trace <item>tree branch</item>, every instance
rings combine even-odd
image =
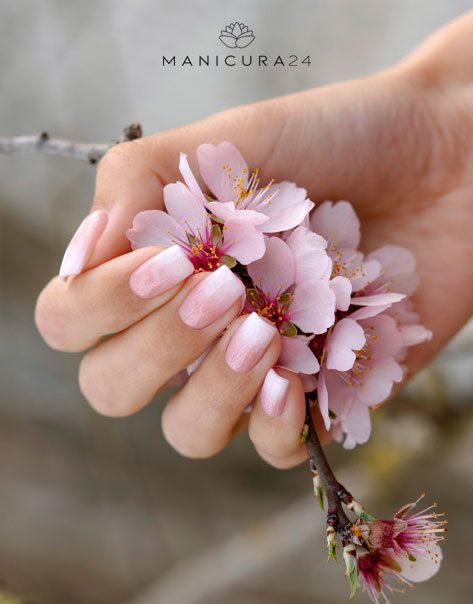
[[[46,131],[36,135],[31,135],[7,137],[0,137],[0,153],[25,152],[39,152],[82,160],[94,165],[112,147],[119,143],[134,140],[142,137],[142,129],[140,123],[134,123],[124,129],[122,134],[119,139],[108,143],[82,143],[55,138],[51,138]]]

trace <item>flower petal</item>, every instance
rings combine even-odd
[[[277,364],[288,369],[298,373],[313,374],[319,372],[319,362],[308,346],[310,338],[299,335],[297,336],[288,338],[283,336],[281,339],[281,352]]]
[[[327,387],[325,381],[325,364],[323,364],[320,369],[317,382],[317,396],[320,410],[322,418],[323,418],[326,430],[329,430],[331,425],[331,420],[329,414],[329,403],[328,392]]]
[[[306,280],[317,279],[321,278],[327,270],[330,260],[325,250],[328,243],[323,238],[303,226],[298,226],[285,241],[293,253],[295,270],[295,283],[301,283]]]
[[[429,545],[430,554],[426,554],[426,559],[418,557],[414,563],[405,558],[398,558],[397,561],[401,567],[401,573],[408,581],[417,582],[422,582],[427,580],[437,573],[440,566],[440,563],[443,557],[441,547],[435,543]]]
[[[236,185],[234,179],[243,179],[242,187],[246,187],[248,180],[248,167],[243,157],[236,147],[229,142],[223,142],[216,146],[212,144],[208,143],[200,145],[197,150],[197,156],[200,172],[204,181],[208,187],[220,202],[225,202],[237,199],[239,195],[240,190]]]
[[[400,382],[403,378],[403,373],[401,368],[397,362],[392,358],[388,357],[373,363],[373,369],[363,376],[362,386],[357,389],[357,398],[367,406],[374,406],[382,402],[388,398],[392,390],[393,382]]]
[[[363,296],[355,296],[351,298],[351,303],[356,306],[374,306],[390,304],[398,302],[405,298],[405,294],[396,293],[392,293],[378,294]]]
[[[250,276],[254,283],[264,291],[274,297],[285,292],[294,282],[294,260],[289,246],[281,239],[277,237],[265,237],[266,250],[264,256],[260,259],[248,265],[247,269]]]
[[[344,431],[347,435],[347,437],[343,445],[345,449],[352,449],[358,444],[363,444],[368,441],[371,431],[371,422],[369,409],[363,405],[355,402],[350,408],[343,418],[341,423]]]
[[[326,201],[319,206],[314,212],[311,217],[311,227],[313,231],[320,234],[328,241],[333,243],[339,248],[348,248],[357,249],[360,241],[360,222],[351,204],[346,201],[339,201],[334,204],[330,201]]]
[[[329,281],[329,286],[335,294],[336,298],[336,308],[339,310],[345,311],[349,309],[350,304],[352,289],[352,285],[349,279],[341,276],[337,276]]]
[[[260,211],[270,218],[259,229],[266,233],[275,233],[290,229],[300,225],[303,220],[314,206],[313,202],[306,198],[307,193],[305,189],[297,187],[293,182],[284,181],[280,183],[273,185],[271,191],[271,203],[266,203]],[[269,200],[269,194],[264,198]]]
[[[326,360],[327,369],[335,369],[341,371],[347,371],[351,369],[356,359],[356,355],[354,351],[360,350],[364,347],[366,340],[363,328],[355,321],[346,317],[337,323],[327,341],[326,348],[327,355]]]
[[[367,256],[367,259],[373,259],[377,261],[381,264],[383,271],[379,278],[380,281],[389,283],[390,290],[410,295],[415,291],[419,283],[419,277],[416,272],[416,262],[414,254],[409,250],[400,246],[386,245],[374,251]]]
[[[398,328],[401,334],[403,345],[407,347],[414,346],[424,342],[432,339],[433,335],[432,331],[429,330],[419,324],[420,325],[409,325],[399,326]]]
[[[256,230],[253,225],[244,220],[236,219],[232,219],[225,222],[224,231],[224,244],[231,241],[231,247],[224,252],[232,256],[241,263],[245,265],[249,264],[261,258],[265,252],[264,234]]]
[[[205,204],[205,198],[195,177],[191,170],[187,160],[187,155],[184,153],[180,153],[179,169],[189,190],[201,203]]]
[[[307,333],[321,334],[326,332],[329,327],[334,323],[335,317],[335,294],[330,288],[327,281],[321,280],[313,280],[297,285],[294,291],[294,299],[291,306],[291,321],[295,324],[303,331]]]
[[[209,222],[209,217],[205,208],[195,197],[187,187],[183,183],[177,182],[165,186],[163,192],[165,206],[169,214],[186,230],[190,230],[195,234],[204,233]]]
[[[184,230],[177,221],[166,212],[159,210],[148,210],[138,213],[133,220],[133,227],[127,230],[126,234],[131,243],[133,250],[149,246],[163,246],[168,247],[174,244],[174,237],[179,238],[185,241],[186,237]]]
[[[216,201],[211,202],[207,202],[206,206],[214,215],[223,220],[234,218],[242,219],[246,220],[249,224],[259,225],[267,221],[268,217],[261,213],[253,210],[241,210],[236,208],[234,202],[226,202],[224,203]]]

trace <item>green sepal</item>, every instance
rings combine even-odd
[[[306,442],[309,430],[309,428],[308,424],[304,424],[300,434],[300,441],[301,443],[305,443]]]
[[[211,214],[210,217],[212,221],[213,222],[221,224],[224,224],[224,219],[221,218],[216,216],[213,214]],[[206,196],[208,201],[216,201],[213,199],[209,198]]]
[[[360,515],[360,518],[363,520],[370,522],[374,522],[376,519],[365,511],[363,510]]]
[[[295,337],[297,334],[297,329],[295,325],[289,321],[284,321],[281,325],[280,330],[282,335],[288,337]]]
[[[356,553],[356,549],[353,543],[351,543],[344,548],[343,555],[345,561],[346,567],[346,576],[348,577],[350,586],[350,595],[349,602],[353,598],[356,593],[358,580],[358,569]]]
[[[236,266],[237,262],[235,258],[229,255],[225,254],[220,257],[219,261],[219,265],[225,265],[229,268],[232,268]]]
[[[335,543],[330,543],[328,546],[329,553],[328,554],[328,562],[332,559],[334,559],[336,563],[337,561],[338,563],[336,552],[336,543],[334,542]]]
[[[285,293],[277,297],[279,309],[285,307],[286,310],[288,310],[292,302],[293,297],[291,293]]]
[[[220,228],[217,224],[214,224],[212,227],[212,235],[213,243],[216,244],[221,239],[222,233],[221,229]]]
[[[216,201],[215,199],[206,194],[204,194],[205,199],[209,202]]]
[[[318,498],[319,503],[322,511],[324,511],[324,494],[323,489],[317,489],[317,493],[316,494]],[[329,558],[330,560],[330,555]],[[336,557],[335,558],[336,560]]]

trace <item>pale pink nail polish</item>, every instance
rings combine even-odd
[[[108,213],[103,209],[98,209],[87,216],[80,225],[70,242],[66,250],[60,267],[59,276],[63,280],[68,276],[80,274],[106,227],[108,220]]]
[[[207,327],[230,308],[235,302],[244,297],[245,293],[245,288],[241,280],[233,274],[227,266],[223,265],[197,285],[188,295],[180,307],[179,314],[182,321],[189,326],[196,329],[201,329]]]
[[[176,245],[166,249],[158,254],[149,259],[140,266],[131,274],[129,282],[130,288],[137,297],[147,299],[157,296],[169,290],[194,273],[194,266],[180,247]]]
[[[236,372],[242,373],[251,370],[260,360],[270,344],[277,331],[273,325],[265,321],[255,313],[251,313],[233,335],[226,351],[226,361],[229,367]]]
[[[263,411],[268,415],[274,417],[280,416],[284,410],[286,400],[286,396],[290,381],[280,376],[272,369],[270,369],[267,374],[261,390],[260,400]]]

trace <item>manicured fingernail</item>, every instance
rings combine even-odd
[[[140,266],[131,274],[129,282],[130,288],[137,297],[147,299],[157,296],[169,290],[188,277],[194,272],[194,266],[180,247],[176,245],[166,249],[148,260]]]
[[[182,321],[189,326],[196,329],[201,329],[208,326],[226,311],[238,300],[244,296],[245,292],[245,288],[241,280],[233,274],[225,264],[212,273],[195,287],[188,295],[180,307],[179,314]]]
[[[271,324],[265,321],[255,313],[251,313],[233,335],[226,351],[226,361],[229,367],[236,372],[242,373],[251,370],[258,362],[262,357],[277,332],[276,328]]]
[[[108,213],[103,209],[98,209],[87,216],[80,225],[70,242],[66,250],[60,267],[59,276],[63,280],[68,276],[80,274],[104,231],[108,221]]]
[[[262,387],[260,399],[262,410],[268,415],[274,417],[280,416],[284,410],[287,390],[289,386],[289,381],[286,379],[280,376],[272,369],[270,369],[267,374]]]

